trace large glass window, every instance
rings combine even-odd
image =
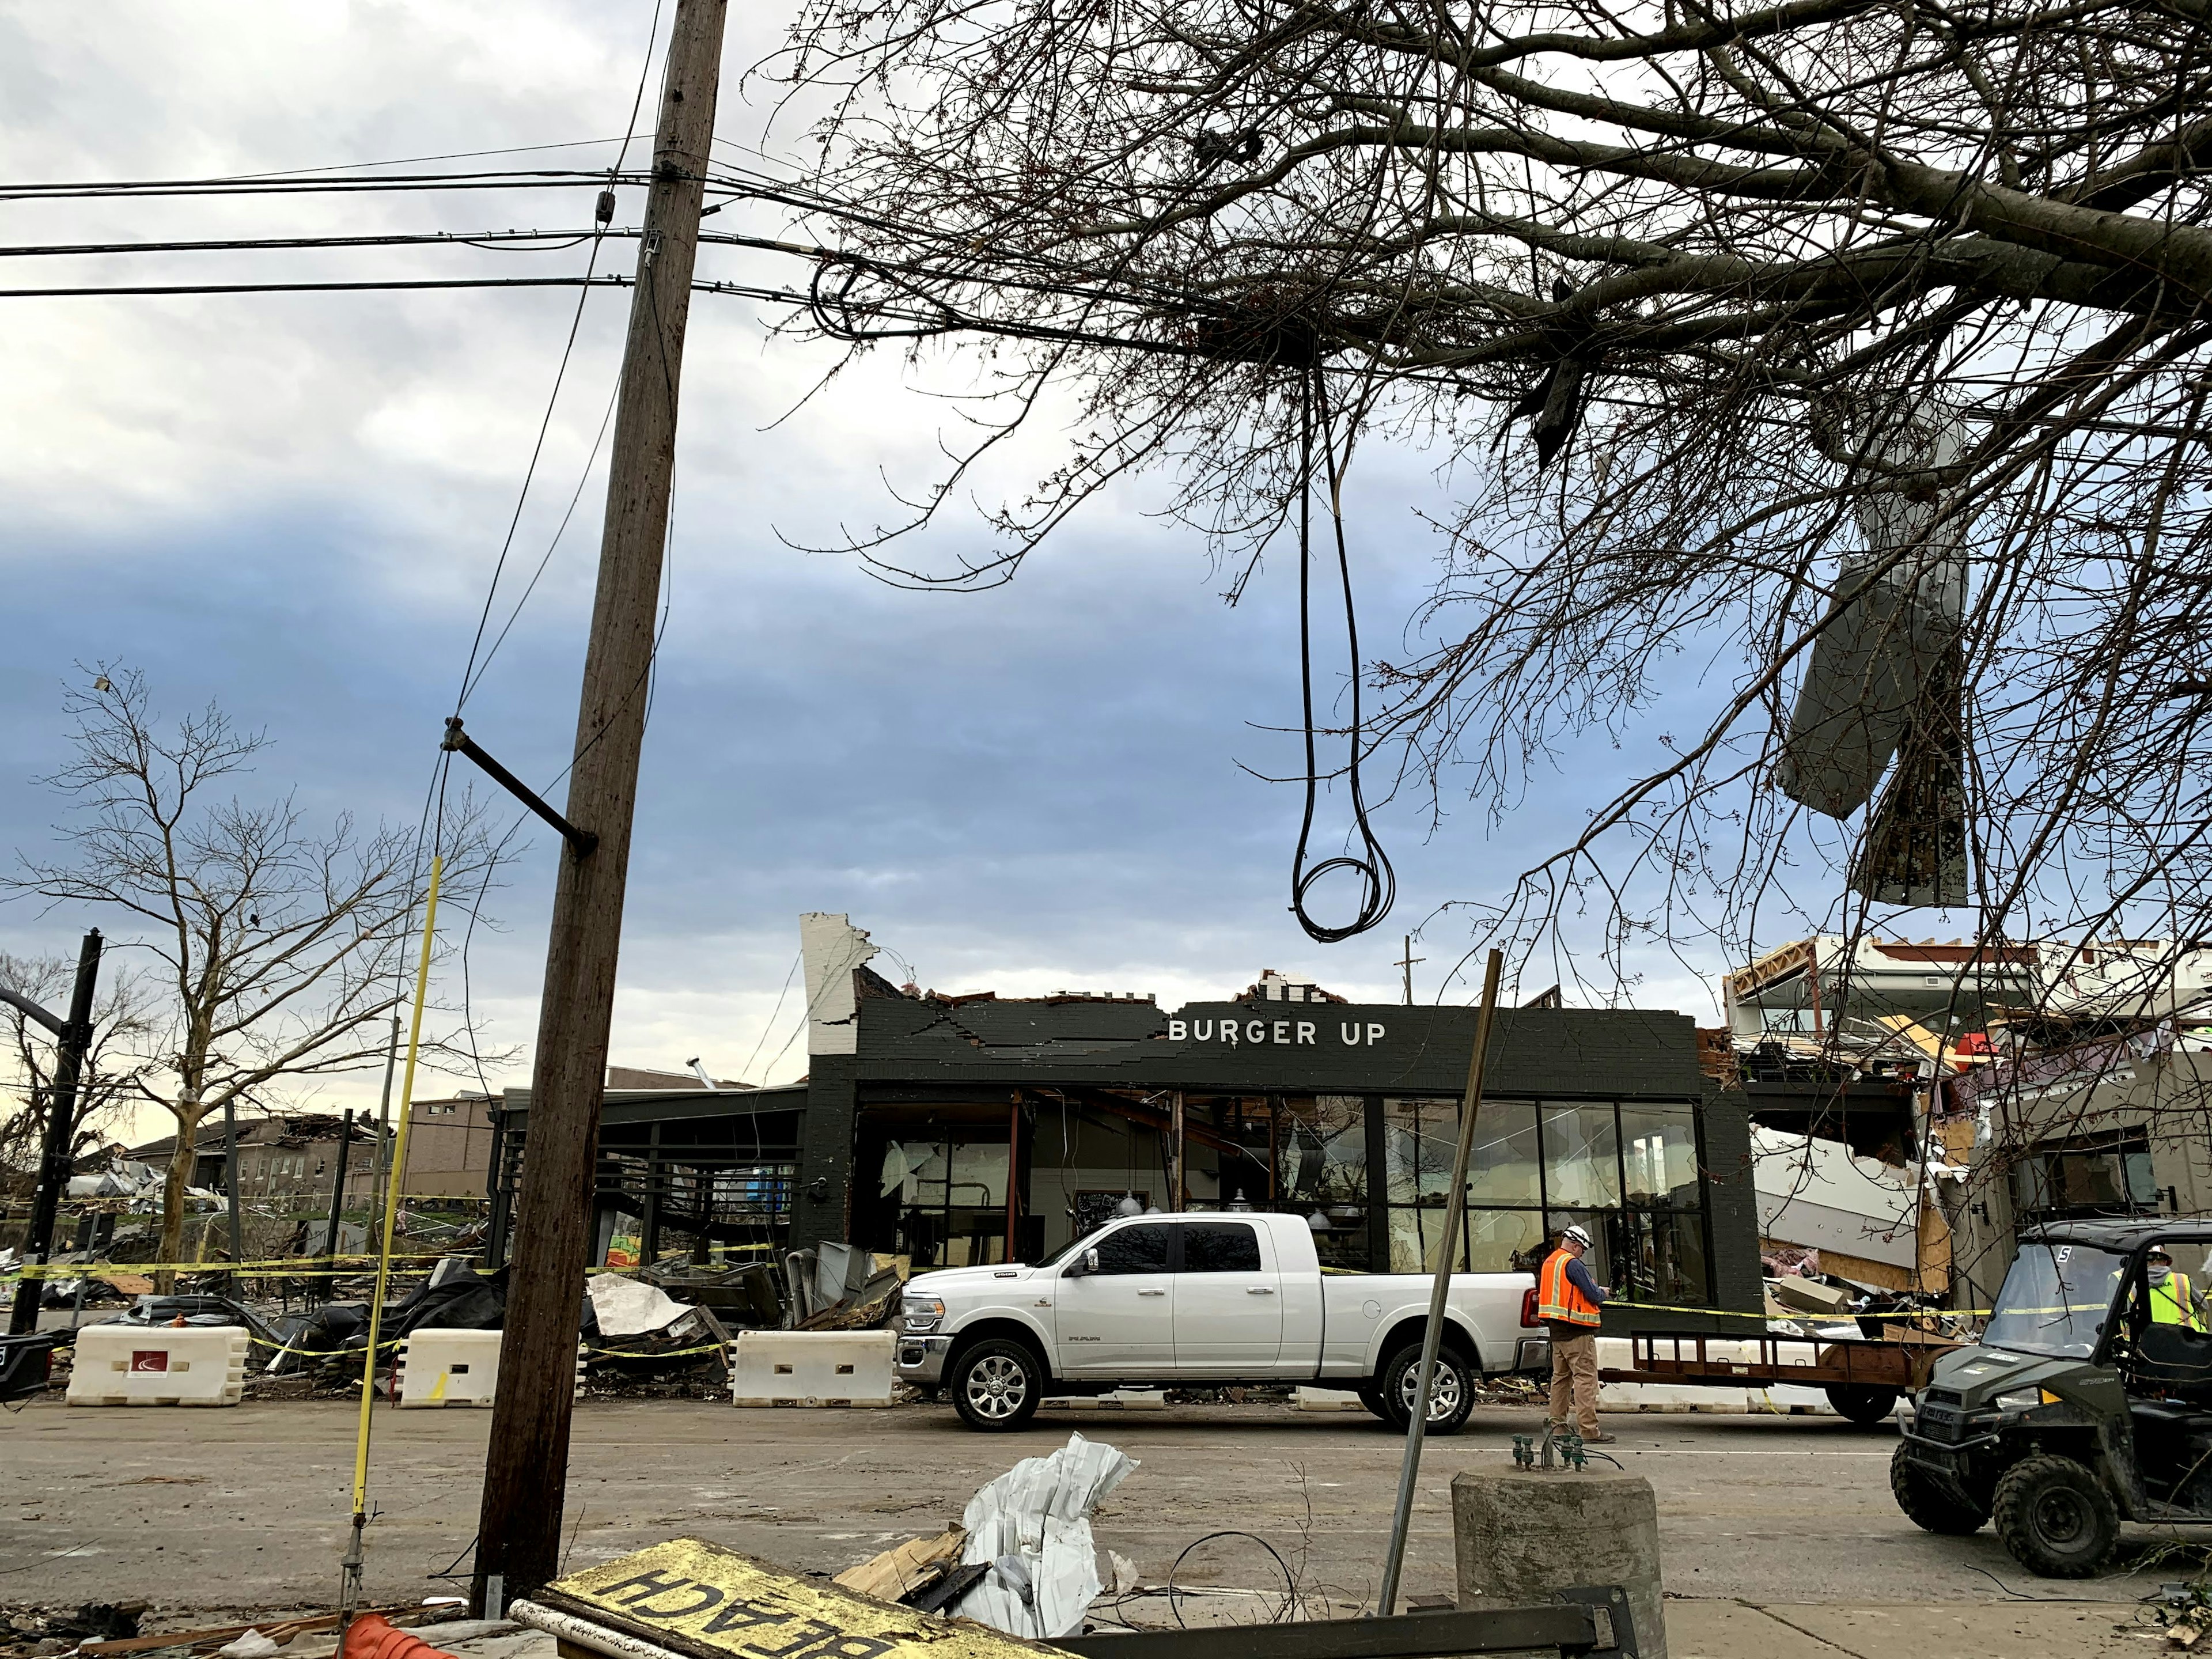
[[[1369,1267],[1369,1195],[1365,1103],[1362,1096],[1283,1097],[1272,1103],[1273,1154],[1277,1172],[1273,1208],[1302,1216],[1309,1224],[1322,1266],[1360,1270]]]
[[[1699,1192],[1694,1115],[1690,1109],[1623,1103],[1620,1109],[1620,1144],[1627,1203],[1696,1208]]]
[[[895,1250],[909,1255],[915,1269],[984,1264],[1006,1259],[1007,1146],[1002,1133],[995,1141],[945,1138],[894,1139],[886,1143],[878,1177],[878,1202],[890,1205],[896,1218]]]
[[[1589,1262],[1595,1275],[1626,1298],[1670,1305],[1706,1305],[1711,1299],[1693,1109],[1687,1105],[1504,1100],[1483,1103],[1470,1152],[1466,1231],[1457,1267],[1469,1272],[1533,1271],[1559,1230],[1579,1222],[1593,1238]],[[1456,1099],[1405,1097],[1382,1103],[1389,1271],[1433,1271],[1442,1243],[1443,1205],[1459,1128]]]
[[[1618,1121],[1613,1104],[1547,1103],[1542,1109],[1541,1134],[1547,1202],[1555,1206],[1611,1207],[1621,1203]]]

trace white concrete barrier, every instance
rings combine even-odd
[[[73,1364],[65,1401],[72,1406],[236,1406],[240,1401],[251,1336],[246,1327],[155,1327],[112,1324],[82,1328],[76,1334]]]
[[[893,1366],[897,1337],[892,1331],[803,1332],[745,1330],[732,1342],[729,1361],[733,1404],[741,1407],[887,1407],[895,1403]]]
[[[398,1403],[404,1407],[489,1407],[495,1403],[502,1332],[422,1328],[400,1340],[398,1353]],[[576,1364],[575,1392],[580,1396],[584,1355],[580,1343]]]

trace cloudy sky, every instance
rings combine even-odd
[[[890,489],[924,481],[969,370],[951,349],[915,369],[888,352],[805,399],[831,355],[769,332],[775,313],[702,295],[689,337],[666,633],[647,742],[613,1048],[617,1061],[782,1079],[804,1069],[794,995],[771,1023],[805,909],[842,910],[938,989],[1155,991],[1164,1001],[1235,991],[1271,965],[1360,996],[1395,998],[1401,936],[1448,902],[1496,895],[1537,843],[1577,821],[1630,758],[1595,738],[1502,829],[1463,807],[1433,831],[1410,803],[1381,815],[1402,896],[1381,933],[1327,948],[1308,941],[1285,908],[1297,792],[1255,776],[1293,769],[1297,682],[1292,564],[1274,559],[1237,609],[1197,539],[1157,518],[1162,481],[1139,482],[1079,518],[1010,587],[979,596],[916,595],[870,580],[851,557],[795,551],[894,512]],[[31,781],[64,758],[59,697],[81,662],[135,664],[173,714],[213,700],[274,740],[246,793],[296,792],[311,814],[414,819],[562,349],[573,292],[513,291],[0,300],[0,472],[7,647],[0,662],[0,852],[42,847],[58,806]],[[103,3],[0,6],[0,143],[14,180],[227,177],[555,144],[577,148],[440,166],[606,164],[626,122],[646,50],[651,3]],[[581,503],[470,711],[471,731],[526,779],[550,780],[567,758],[603,486],[584,466],[611,392],[628,295],[592,295],[515,545],[525,567],[543,555],[580,478]],[[580,227],[591,191],[1,203],[5,244]],[[3,286],[572,273],[580,254],[447,249],[8,258]],[[1432,573],[1437,546],[1418,515],[1439,500],[1435,457],[1370,448],[1351,498],[1365,636],[1387,650]],[[540,834],[471,951],[471,1006],[490,1042],[529,1043],[555,850]],[[784,5],[733,6],[719,133],[742,148],[786,143],[736,76],[774,45]],[[1655,952],[1636,999],[1711,1018],[1711,961],[1684,967]],[[0,951],[64,950],[92,915],[0,907]],[[1427,923],[1418,994],[1470,943],[1450,915]],[[799,275],[718,250],[701,272],[757,282]],[[938,550],[986,545],[979,520],[963,513],[937,535]]]

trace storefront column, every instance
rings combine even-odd
[[[1391,1272],[1388,1175],[1386,1168],[1387,1149],[1382,1097],[1370,1095],[1363,1097],[1367,1168],[1366,1181],[1366,1206],[1369,1233],[1369,1272],[1379,1273]]]
[[[799,1164],[793,1200],[789,1249],[795,1250],[811,1248],[823,1241],[843,1242],[848,1237],[850,1188],[857,1115],[857,1060],[851,1055],[811,1055],[806,1109],[800,1127]]]
[[[1171,1186],[1170,1210],[1178,1213],[1186,1208],[1185,1114],[1185,1098],[1182,1091],[1177,1091],[1171,1095],[1170,1125]]]
[[[1006,1181],[1006,1222],[1004,1261],[1012,1263],[1017,1259],[1017,1224],[1020,1200],[1019,1164],[1019,1146],[1021,1125],[1021,1095],[1017,1090],[1012,1095],[1010,1113]]]

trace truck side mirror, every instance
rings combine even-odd
[[[1094,1248],[1083,1250],[1067,1268],[1066,1277],[1079,1277],[1097,1273],[1099,1269],[1099,1259],[1097,1250]]]

